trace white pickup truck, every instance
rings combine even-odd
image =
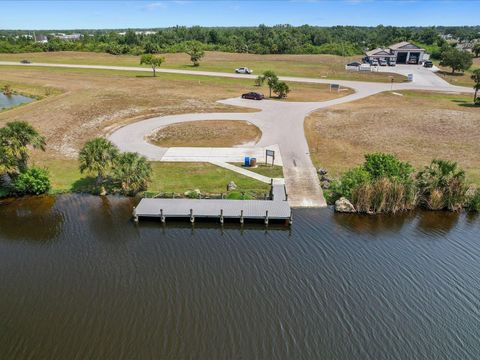
[[[253,73],[253,70],[246,67],[242,67],[235,69],[235,72],[239,74],[249,74]]]

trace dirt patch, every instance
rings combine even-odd
[[[337,175],[349,168],[361,164],[365,153],[381,151],[396,154],[403,160],[408,161],[417,167],[425,165],[435,158],[457,161],[467,172],[472,181],[480,182],[480,112],[478,108],[470,107],[471,95],[457,95],[410,91],[401,93],[405,96],[397,96],[390,93],[379,94],[365,99],[312,113],[306,120],[305,130],[314,163],[318,166],[325,167]]]
[[[259,128],[252,124],[246,121],[228,120],[205,120],[203,121],[195,121],[172,124],[155,131],[149,138],[149,141],[156,145],[163,147],[231,147],[239,145],[251,146],[258,142],[262,134]]]

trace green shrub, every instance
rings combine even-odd
[[[354,189],[362,185],[370,182],[371,178],[370,174],[362,167],[358,167],[349,170],[342,175],[339,181],[333,181],[331,185],[331,195],[329,201],[330,203],[334,202],[340,198],[340,197],[344,197],[350,200],[352,199],[352,193]]]
[[[477,189],[473,195],[468,200],[466,205],[466,209],[471,212],[480,212],[480,189]]]
[[[376,179],[385,177],[391,179],[397,179],[403,181],[407,181],[410,177],[414,169],[409,163],[400,161],[395,155],[382,153],[373,153],[371,154],[366,154],[363,168],[371,175],[372,179]]]
[[[32,194],[36,195],[43,194],[49,191],[51,187],[48,171],[42,168],[32,167],[19,174],[14,183],[14,188],[17,194]]]

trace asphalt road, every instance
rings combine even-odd
[[[429,70],[418,66],[398,66],[394,68],[386,68],[385,71],[394,71],[402,74],[413,73],[415,81],[406,83],[381,83],[279,76],[280,80],[310,83],[333,83],[354,89],[355,93],[341,98],[320,102],[282,102],[266,100],[261,101],[245,100],[237,98],[220,101],[230,105],[257,108],[263,111],[252,113],[219,113],[185,114],[173,116],[158,117],[134,123],[116,130],[109,137],[121,150],[138,152],[150,159],[161,159],[166,150],[145,142],[145,136],[162,126],[183,121],[222,119],[222,120],[247,120],[259,127],[263,134],[257,146],[263,146],[278,144],[283,161],[285,181],[289,198],[289,202],[292,207],[322,207],[326,204],[316,171],[310,158],[308,145],[304,133],[304,118],[314,110],[357,100],[380,92],[392,90],[425,90],[451,92],[474,92],[471,88],[452,86]],[[27,66],[119,70],[151,72],[151,69],[135,67],[33,63],[20,66]],[[236,78],[254,78],[257,76],[231,73],[211,72],[190,70],[158,69],[156,72]],[[0,62],[0,65],[20,65],[15,62]]]

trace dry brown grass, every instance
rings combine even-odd
[[[480,183],[480,112],[478,107],[471,106],[471,96],[420,92],[403,92],[404,96],[400,96],[389,93],[380,94],[354,102],[315,112],[306,119],[305,130],[310,147],[312,159],[317,166],[326,167],[336,176],[348,169],[363,162],[363,154],[378,151],[397,154],[402,160],[408,161],[417,167],[427,165],[434,157],[456,161],[466,170],[471,180]]]
[[[206,54],[198,68],[192,67],[189,56],[184,53],[160,54],[167,59],[161,68],[170,68],[211,71],[233,72],[236,68],[244,66],[251,67],[256,75],[268,70],[272,70],[283,76],[324,77],[333,79],[390,82],[392,78],[388,77],[392,75],[397,83],[407,80],[404,76],[388,73],[364,73],[348,71],[344,69],[345,64],[354,60],[358,61],[361,56],[345,57],[330,55],[265,55],[230,53],[209,51]],[[111,65],[124,66],[139,66],[139,56],[127,55],[113,55],[102,53],[76,52],[45,52],[40,53],[10,54],[0,54],[0,60],[7,61],[19,61],[23,59],[28,59],[33,62],[80,64]]]
[[[8,121],[19,120],[29,121],[47,137],[48,153],[35,155],[44,158],[72,158],[77,156],[78,150],[88,139],[106,134],[121,125],[154,116],[188,113],[215,112],[248,112],[257,110],[227,106],[217,103],[216,100],[238,96],[244,92],[259,90],[251,80],[244,80],[171,74],[162,74],[155,78],[148,75],[134,72],[50,68],[46,69],[10,67],[1,66],[0,71],[2,82],[12,83],[14,90],[20,86],[31,93],[42,92],[46,88],[54,88],[61,95],[51,96],[39,101],[0,113],[0,127]],[[322,100],[344,95],[329,92],[325,85],[293,84],[290,100]]]
[[[186,122],[169,125],[154,132],[151,136],[149,140],[156,145],[164,147],[181,147],[185,146],[200,147],[231,147],[237,145],[253,145],[260,139],[262,134],[259,128],[252,124],[246,121],[222,120],[206,120],[204,121],[198,121]]]

